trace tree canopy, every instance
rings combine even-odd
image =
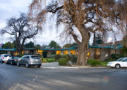
[[[21,13],[20,17],[16,18],[10,18],[7,23],[7,25],[2,31],[1,29],[1,34],[5,34],[5,33],[10,35],[13,36],[14,39],[14,43],[17,50],[20,54],[22,53],[25,41],[28,39],[32,38],[38,33],[38,29],[40,29],[36,26],[34,26],[31,24],[30,23],[27,16],[28,15],[22,14]]]
[[[57,42],[53,41],[51,41],[48,46],[50,47],[48,48],[60,48],[59,44]]]
[[[92,33],[101,32],[99,33],[106,34],[106,32],[113,30],[113,26],[120,27],[122,31],[123,29],[124,31],[127,19],[127,1],[125,0],[54,0],[46,7],[47,8],[42,10],[41,7],[42,0],[33,0],[32,4],[30,6],[30,11],[29,15],[31,19],[32,20],[37,22],[37,24],[43,27],[42,23],[46,20],[45,15],[46,17],[46,13],[51,12],[49,13],[56,14],[57,16],[57,25],[61,24],[61,23],[65,25],[65,28],[64,33],[68,34],[66,35],[71,35],[77,44],[79,45],[78,50],[78,57],[77,64],[80,65],[85,65],[87,61],[87,54],[89,50],[88,48],[88,44]],[[78,31],[81,34],[77,34]],[[35,13],[35,11],[38,12],[40,13]],[[78,38],[81,37],[81,39]]]
[[[35,46],[33,42],[28,42],[30,43],[27,43],[23,46],[26,48],[35,48]]]
[[[2,48],[10,49],[14,48],[14,44],[10,42],[6,42],[6,43],[2,45]]]

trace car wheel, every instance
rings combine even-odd
[[[18,68],[20,65],[20,63],[18,61],[17,64]]]
[[[115,67],[115,68],[119,69],[121,67],[120,64],[116,64]]]
[[[29,68],[29,64],[27,62],[25,65],[26,68]]]
[[[38,65],[37,68],[40,68],[40,65]]]

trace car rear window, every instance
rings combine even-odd
[[[4,57],[11,57],[11,55],[4,55]]]
[[[40,58],[39,56],[31,56],[31,58],[37,59],[41,59]]]

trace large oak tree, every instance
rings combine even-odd
[[[46,5],[46,9],[41,9],[42,4],[42,0],[33,0],[32,4],[30,6],[30,12],[29,14],[31,18],[34,22],[36,22],[41,26],[43,22],[44,22],[46,18],[45,17],[46,13],[51,12],[49,13],[57,14],[57,25],[61,24],[62,22],[65,26],[65,31],[67,34],[72,36],[75,41],[78,45],[78,57],[77,64],[80,65],[85,65],[87,61],[88,45],[90,39],[91,33],[100,32],[104,34],[108,31],[111,30],[112,30],[112,26],[118,25],[120,26],[124,26],[124,24],[127,18],[126,19],[127,11],[126,13],[127,1],[125,0],[53,0],[53,2],[47,6]],[[76,30],[81,34],[78,34],[75,32],[75,28]],[[81,39],[78,38],[80,35]]]
[[[14,43],[16,47],[16,49],[19,53],[21,55],[24,48],[24,44],[26,40],[32,38],[38,33],[38,29],[40,29],[36,26],[30,24],[32,23],[30,23],[28,18],[27,15],[23,14],[21,14],[19,18],[10,18],[7,23],[7,26],[2,30],[1,31],[2,34],[8,34],[14,37]]]

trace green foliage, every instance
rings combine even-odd
[[[55,62],[55,59],[53,58],[47,58],[47,62]]]
[[[78,44],[76,43],[72,43],[74,44],[66,44],[62,47],[64,48],[68,48],[73,47],[77,48],[78,46]]]
[[[7,48],[5,49],[14,48],[14,44],[10,42],[6,42],[8,43],[3,44],[2,48]]]
[[[49,47],[52,48],[61,48],[58,43],[54,42],[56,41],[52,41],[49,43]]]
[[[42,61],[43,63],[47,63],[47,59],[45,58],[43,58]]]
[[[48,63],[53,62],[55,62],[55,59],[53,58],[43,58],[42,61],[43,63],[47,63],[48,61]]]
[[[65,48],[70,48],[72,44],[66,44],[62,47]]]
[[[67,59],[65,60],[70,61],[74,64],[76,64],[77,60],[77,56],[75,55],[56,55],[55,58],[56,62],[57,61],[62,58]]]
[[[127,47],[124,46],[122,49],[123,55],[126,56],[127,56]]]
[[[107,64],[107,62],[102,61],[93,59],[89,59],[87,62],[88,65],[93,66],[106,66]]]
[[[75,55],[71,55],[70,57],[72,58],[70,59],[73,64],[76,64],[77,60],[77,56]]]
[[[113,60],[115,60],[119,58],[123,57],[123,54],[112,54],[110,59]]]
[[[65,55],[61,58],[64,58],[68,61],[70,61],[74,64],[76,64],[77,60],[77,56],[75,55]]]
[[[33,42],[28,42],[30,43],[25,44],[25,48],[34,48],[35,47]]]
[[[41,49],[41,47],[38,43],[37,45],[35,45],[36,50],[37,49]]]
[[[63,66],[67,65],[67,61],[68,62],[65,58],[60,58],[58,61],[59,65]]]
[[[55,55],[55,60],[57,60],[63,57],[60,55]]]

